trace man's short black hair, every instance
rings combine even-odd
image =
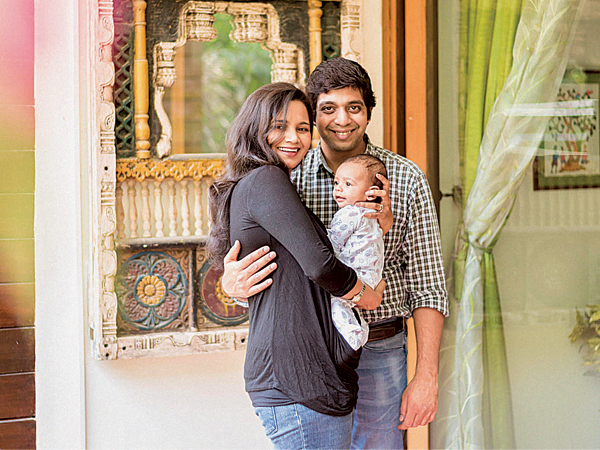
[[[339,57],[324,61],[318,65],[310,75],[308,79],[307,88],[307,93],[311,104],[316,115],[317,100],[320,94],[339,89],[349,87],[357,89],[361,94],[367,110],[367,119],[370,120],[372,108],[376,106],[376,100],[372,88],[370,77],[364,68],[359,64],[354,61]]]

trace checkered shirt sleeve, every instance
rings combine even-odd
[[[448,304],[438,222],[433,200],[426,177],[416,164],[398,155],[367,142],[366,153],[377,156],[385,163],[391,188],[389,192],[394,219],[392,229],[384,236],[385,254],[383,278],[387,283],[382,303],[375,311],[360,311],[367,322],[373,322],[397,316],[411,317],[414,309],[421,307],[428,307],[440,311],[444,316],[448,316]],[[292,172],[292,181],[296,187],[303,202],[329,227],[334,214],[338,208],[332,196],[334,173],[327,167],[319,146],[315,149],[310,150],[301,165]]]

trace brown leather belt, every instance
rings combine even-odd
[[[368,341],[376,341],[388,338],[394,336],[399,333],[405,330],[406,326],[404,317],[396,317],[395,320],[379,324],[369,324],[369,334]]]

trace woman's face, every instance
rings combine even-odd
[[[267,140],[272,149],[281,157],[289,171],[299,165],[309,149],[311,144],[311,136],[309,118],[307,110],[304,104],[298,100],[293,100],[289,105],[287,109],[287,116],[283,118],[283,112],[276,117],[273,131],[268,135]]]

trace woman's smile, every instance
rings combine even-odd
[[[290,172],[294,168],[299,165],[309,149],[311,144],[311,138],[310,125],[308,112],[305,105],[300,100],[295,100],[289,103],[287,110],[287,114],[284,118],[283,113],[276,118],[273,125],[273,129],[268,136],[268,142],[271,147],[282,159]]]

